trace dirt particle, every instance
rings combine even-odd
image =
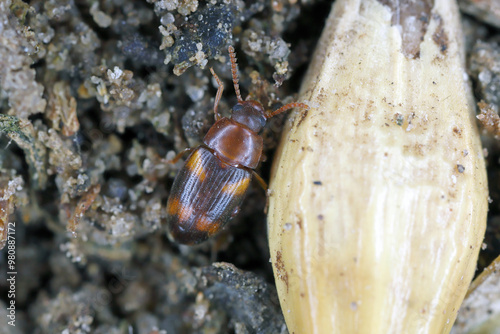
[[[453,133],[460,137],[461,137],[461,133],[462,133],[461,129],[455,126],[453,129]]]
[[[301,228],[302,230],[302,220],[300,219],[297,220],[297,224],[300,230]]]
[[[379,0],[383,5],[388,6],[392,13],[391,25],[396,26],[400,26],[402,29],[402,53],[408,58],[419,58],[420,54],[420,45],[427,30],[430,19],[431,11],[434,6],[434,0],[414,1],[403,1],[397,2],[389,0]]]
[[[404,116],[402,114],[398,113],[397,112],[394,116],[394,117],[396,120],[396,124],[400,126],[402,126],[404,122]]]
[[[494,136],[499,137],[500,135],[500,118],[497,113],[494,109],[492,104],[484,103],[486,102],[482,101],[477,104],[480,110],[480,114],[476,116],[479,121],[484,129]]]
[[[435,14],[433,18],[439,22],[438,26],[435,31],[433,35],[433,40],[438,46],[440,50],[441,54],[446,55],[448,47],[449,40],[447,34],[444,29],[443,19],[439,15]]]
[[[277,251],[276,257],[276,261],[275,265],[277,276],[285,283],[288,293],[289,287],[288,278],[288,274],[285,268],[285,266],[283,260],[281,251]]]
[[[298,128],[300,126],[307,116],[309,111],[309,109],[304,109],[301,113],[299,117],[300,117],[297,123],[297,126],[294,128]]]

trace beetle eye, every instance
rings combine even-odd
[[[239,103],[235,105],[234,105],[232,109],[233,112],[235,112],[243,110],[243,105]]]

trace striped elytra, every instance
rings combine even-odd
[[[189,156],[184,167],[177,176],[172,187],[172,193],[167,204],[167,221],[169,237],[179,243],[186,244],[197,244],[204,241],[220,230],[239,209],[251,179],[251,173],[245,169],[233,167],[222,161],[204,146],[200,146]]]
[[[265,182],[253,171],[261,160],[263,147],[263,140],[259,133],[268,119],[286,110],[297,107],[308,108],[304,103],[290,103],[274,111],[266,111],[260,102],[253,100],[243,100],[239,89],[234,49],[230,45],[229,50],[233,82],[238,102],[232,109],[232,118],[223,118],[217,110],[224,86],[214,71],[210,69],[219,86],[216,95],[214,105],[215,123],[209,130],[204,139],[204,144],[193,150],[189,149],[185,150],[192,152],[174,181],[167,204],[167,233],[170,239],[175,242],[190,245],[201,243],[220,231],[230,219],[236,215],[240,207],[253,174],[264,188],[268,188]],[[183,151],[169,162],[177,162],[185,151]]]

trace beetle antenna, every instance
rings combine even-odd
[[[294,108],[302,108],[305,110],[309,110],[310,108],[309,106],[303,103],[293,102],[295,103],[290,103],[285,105],[278,109],[270,113],[266,116],[265,115],[266,119],[267,119],[271,118],[287,110]]]
[[[232,76],[234,87],[238,102],[243,102],[240,91],[238,81],[237,65],[237,61],[235,53],[233,46],[229,46],[228,48],[231,64],[231,68]]]

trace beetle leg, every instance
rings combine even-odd
[[[217,121],[223,117],[218,113],[217,108],[218,110],[218,105],[219,103],[223,92],[224,86],[222,82],[216,74],[213,69],[214,68],[210,68],[210,70],[216,81],[218,85],[218,89],[216,95],[214,103],[214,108],[215,120]]]
[[[187,152],[191,153],[194,149],[195,148],[186,148],[177,154],[174,158],[170,160],[162,159],[162,162],[169,164],[174,164],[178,162],[182,156],[186,154]]]
[[[266,193],[267,193],[268,187],[267,183],[254,171],[252,169],[252,173],[255,178]]]

